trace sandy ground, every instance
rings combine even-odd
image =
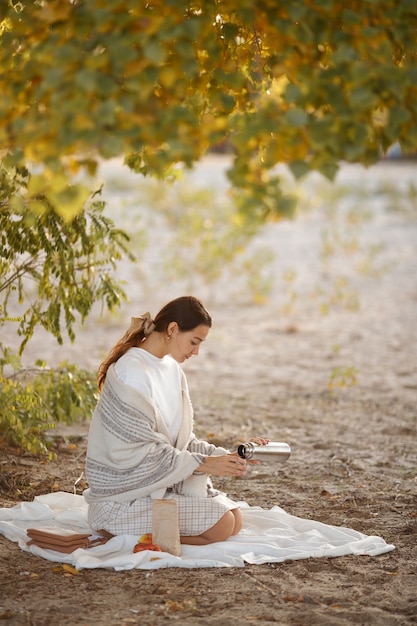
[[[233,622],[303,626],[399,625],[417,624],[416,476],[417,352],[417,206],[405,200],[415,180],[416,163],[382,163],[368,171],[358,167],[343,167],[336,183],[346,191],[330,203],[329,187],[314,180],[302,185],[304,209],[295,221],[270,225],[258,237],[253,246],[270,247],[276,255],[268,270],[272,288],[268,299],[256,305],[237,279],[225,278],[214,286],[205,286],[194,276],[194,294],[203,298],[214,318],[214,326],[199,356],[185,365],[194,404],[197,434],[228,447],[257,433],[291,444],[293,454],[285,464],[254,467],[243,480],[217,480],[216,485],[232,497],[268,508],[277,503],[292,514],[379,535],[397,548],[382,557],[351,556],[334,559],[316,559],[231,569],[135,571],[123,572],[85,570],[76,573],[18,550],[17,546],[0,537],[0,619],[6,625],[101,625],[142,624],[159,626],[175,619],[185,624],[228,626]],[[26,359],[41,355],[52,364],[67,359],[94,370],[105,352],[122,333],[131,315],[155,311],[170,298],[184,293],[185,285],[154,276],[151,288],[134,279],[138,269],[123,267],[130,302],[116,317],[89,321],[73,346],[59,347],[42,335],[33,340]],[[53,490],[70,490],[83,469],[87,425],[79,425],[57,438],[58,460],[48,463],[1,448],[1,476],[0,505],[7,506]],[[224,158],[207,159],[192,176],[195,184],[224,186]],[[128,192],[108,190],[109,208],[130,214],[128,184]],[[103,168],[103,178],[127,176],[116,163]],[[323,253],[330,232],[334,247],[331,255]],[[152,271],[152,255],[142,261]]]

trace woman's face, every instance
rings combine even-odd
[[[202,324],[189,331],[181,332],[177,324],[172,322],[167,330],[170,337],[169,350],[170,355],[179,363],[182,363],[192,356],[194,355],[198,355],[200,346],[201,344],[206,338],[210,329],[207,325]]]

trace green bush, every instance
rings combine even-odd
[[[90,418],[98,398],[95,375],[70,364],[62,363],[58,369],[49,369],[44,366],[27,369],[21,369],[11,376],[0,375],[0,393],[2,408],[0,415],[0,430],[5,441],[33,454],[48,454],[52,458],[47,433],[55,428],[58,423],[71,424],[78,421],[84,421]]]
[[[62,345],[64,332],[74,341],[76,321],[83,322],[97,303],[112,311],[126,298],[124,291],[112,275],[118,261],[125,257],[135,260],[129,249],[129,235],[116,227],[104,213],[105,204],[97,198],[100,192],[94,192],[85,204],[84,210],[69,221],[63,219],[39,189],[33,189],[33,177],[26,168],[10,169],[0,166],[0,327],[2,334],[0,345],[0,430],[4,441],[17,445],[32,453],[46,453],[48,449],[47,432],[61,422],[72,423],[77,420],[89,418],[97,398],[94,377],[73,365],[65,364],[56,370],[47,369],[43,362],[32,369],[21,369],[20,357],[36,328],[42,327]],[[21,338],[18,355],[13,353],[7,339],[17,335]]]

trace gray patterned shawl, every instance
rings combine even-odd
[[[86,464],[86,475],[89,487],[83,494],[88,502],[109,500],[119,502],[130,501],[150,495],[154,498],[162,498],[168,487],[180,492],[178,485],[192,476],[191,481],[202,477],[192,475],[207,455],[227,453],[226,450],[196,439],[193,433],[193,412],[190,400],[185,376],[182,370],[183,419],[175,448],[170,441],[169,434],[163,421],[149,398],[117,378],[112,364],[107,372],[106,380],[92,419],[89,435]]]

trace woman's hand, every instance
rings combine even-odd
[[[202,464],[195,470],[199,473],[204,473],[215,476],[245,476],[247,470],[248,464],[252,465],[256,465],[260,463],[258,460],[244,460],[236,452],[225,455],[217,456],[208,456]],[[268,444],[270,440],[262,437],[254,437],[249,440],[258,445],[264,445]]]
[[[247,464],[246,460],[241,458],[237,453],[226,454],[228,455],[214,456],[208,456],[202,464],[197,469],[198,473],[203,472],[210,475],[222,477],[227,476],[245,476],[247,469]]]
[[[261,437],[254,437],[250,439],[250,442],[254,443],[258,445],[267,445],[270,441],[271,440]]]
[[[251,442],[258,445],[267,445],[270,441],[271,440],[261,437],[254,437],[250,439],[250,443]],[[249,460],[246,462],[252,465],[256,465],[260,464],[260,460]]]

